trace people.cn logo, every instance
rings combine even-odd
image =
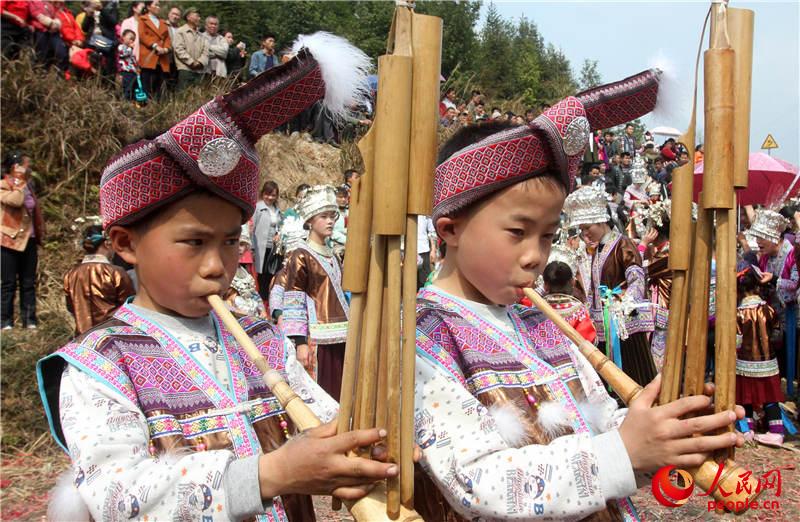
[[[651,484],[652,492],[657,501],[664,506],[672,508],[684,505],[688,500],[691,495],[694,488],[694,482],[692,477],[686,470],[678,469],[674,466],[664,466],[657,471],[653,476]],[[672,473],[674,469],[676,478],[680,476],[684,485],[681,487],[671,481]]]

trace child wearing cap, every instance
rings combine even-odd
[[[538,310],[514,306],[523,287],[531,286],[545,266],[565,199],[592,128],[607,128],[641,115],[655,105],[657,72],[651,71],[566,99],[548,109],[529,125],[511,127],[496,123],[464,128],[443,146],[435,176],[433,217],[435,226],[447,249],[438,278],[418,294],[415,424],[417,444],[422,448],[424,477],[415,490],[416,509],[425,520],[487,519],[504,520],[603,518],[634,520],[637,513],[627,497],[637,491],[636,473],[654,471],[664,465],[690,466],[700,464],[711,449],[733,446],[738,440],[732,435],[692,437],[694,431],[703,433],[732,423],[734,412],[696,417],[697,427],[684,426],[678,417],[692,411],[700,413],[710,405],[708,397],[686,397],[672,404],[650,408],[659,391],[659,379],[654,380],[625,414],[609,396],[599,378],[584,357]]]
[[[208,304],[207,295],[224,295],[238,266],[240,227],[251,217],[257,200],[259,161],[253,146],[259,137],[324,97],[334,114],[358,100],[348,82],[364,82],[368,58],[342,40],[326,33],[306,37],[297,44],[298,58],[265,73],[232,93],[216,98],[154,140],[141,140],[111,159],[101,178],[100,203],[103,224],[115,252],[136,268],[139,292],[108,320],[37,363],[37,374],[42,398],[55,440],[68,452],[73,466],[52,498],[51,517],[64,520],[241,520],[298,521],[315,520],[310,494],[332,494],[352,499],[365,495],[373,480],[397,475],[397,466],[349,456],[348,451],[378,442],[386,432],[375,428],[336,436],[333,422],[286,441],[295,428],[241,347]],[[245,316],[238,321],[264,356],[323,421],[331,420],[338,405],[307,376],[281,333],[264,320]],[[344,85],[334,75],[345,74]]]
[[[332,186],[316,186],[309,188],[297,206],[297,211],[309,232],[308,239],[297,246],[288,257],[280,283],[283,290],[282,301],[278,310],[273,310],[273,317],[280,316],[284,333],[296,343],[298,360],[306,367],[310,367],[312,358],[309,343],[317,346],[318,382],[323,389],[338,401],[340,392],[349,314],[349,307],[341,285],[342,270],[339,260],[328,243],[339,215],[335,191]]]

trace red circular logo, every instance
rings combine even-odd
[[[653,477],[651,484],[652,492],[654,496],[661,505],[668,507],[678,507],[686,503],[694,488],[694,482],[690,474],[686,470],[678,469],[674,466],[664,466],[657,471]],[[682,478],[685,485],[681,487],[671,481],[671,473],[674,469],[676,474]]]

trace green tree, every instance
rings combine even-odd
[[[602,82],[601,76],[597,68],[598,64],[598,60],[593,60],[585,59],[581,68],[579,75],[580,76],[578,85],[581,90],[587,90],[599,86]]]
[[[442,18],[443,22],[442,73],[445,77],[449,77],[457,68],[463,72],[467,71],[474,72],[479,63],[475,56],[478,49],[478,40],[475,29],[480,15],[480,2],[476,0],[467,0],[465,1],[421,1],[416,3],[416,12]]]
[[[480,49],[479,54],[480,66],[478,70],[478,79],[481,85],[493,96],[507,99],[515,95],[511,81],[513,77],[514,67],[513,61],[507,58],[512,56],[514,31],[510,23],[501,17],[493,3],[488,7],[486,20],[480,34]]]
[[[514,65],[514,72],[512,80],[514,92],[521,96],[520,101],[527,107],[534,107],[539,101],[542,71],[542,53],[544,46],[543,39],[539,33],[536,25],[523,16],[519,21],[514,38],[512,61]]]

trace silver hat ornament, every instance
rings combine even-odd
[[[609,220],[609,216],[607,212],[607,197],[605,191],[589,186],[578,188],[566,198],[564,205],[564,210],[568,216],[569,226],[573,227],[585,224],[605,223]]]
[[[304,223],[313,217],[324,212],[334,211],[338,214],[338,206],[336,201],[335,190],[333,186],[327,185],[318,185],[310,188],[303,196],[297,205],[297,211]]]

